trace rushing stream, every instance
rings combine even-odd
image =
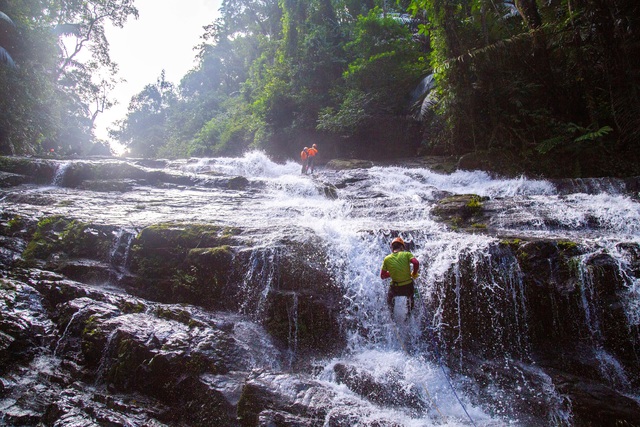
[[[4,212],[35,218],[56,215],[122,228],[112,255],[122,267],[127,265],[129,240],[145,226],[174,220],[247,228],[254,247],[266,247],[283,236],[302,240],[306,235],[319,238],[329,257],[323,267],[344,292],[347,347],[338,357],[313,361],[313,377],[334,392],[334,408],[353,406],[353,425],[374,425],[380,418],[399,426],[528,425],[508,410],[512,396],[502,395],[504,388],[487,388],[495,405],[483,406],[472,394],[477,385],[452,363],[461,363],[467,325],[460,314],[453,333],[442,333],[443,322],[450,322],[442,296],[448,285],[462,301],[463,265],[475,265],[476,286],[488,295],[508,295],[499,302],[509,307],[509,313],[488,313],[487,322],[510,348],[520,349],[522,360],[530,355],[528,307],[515,257],[495,255],[498,242],[506,238],[567,240],[589,249],[576,260],[578,269],[603,252],[618,262],[625,286],[624,313],[635,332],[640,322],[640,289],[627,255],[618,244],[640,244],[640,202],[622,183],[611,181],[575,183],[571,189],[543,180],[494,178],[483,172],[459,171],[446,175],[423,168],[386,167],[338,171],[320,168],[313,177],[301,175],[298,163],[276,164],[257,151],[243,157],[171,161],[162,166],[163,173],[191,180],[192,185],[132,185],[125,191],[94,191],[61,186],[69,162],[62,162],[50,185],[23,184],[3,191],[0,207]],[[422,264],[416,311],[407,322],[392,322],[385,303],[387,283],[378,277],[382,260],[389,251],[389,241],[399,233]],[[625,389],[626,396],[638,402],[640,391],[631,378],[638,374],[627,372],[613,354],[597,343],[604,340],[600,320],[592,305],[595,297],[587,268],[582,273],[583,321],[598,350],[602,376]],[[452,194],[477,194],[493,212],[489,223],[478,227],[479,233],[457,232],[436,219],[432,212],[439,199]],[[379,383],[393,382],[397,388],[420,399],[413,405],[386,405],[371,399],[365,402],[336,377],[336,365],[357,366]],[[539,382],[529,392],[541,395],[549,425],[572,425],[571,404],[557,391],[550,376],[533,363],[518,368]],[[235,190],[219,188],[209,183],[220,176],[245,177],[250,185]],[[269,362],[286,372],[295,361],[295,339],[286,358]],[[262,280],[268,293],[269,271],[255,270],[247,273],[247,280]],[[488,271],[481,266],[501,262],[500,270]],[[127,160],[82,160],[86,162],[135,162]],[[327,197],[326,188],[335,189],[335,197]],[[397,302],[396,311],[403,312],[402,300]],[[508,331],[496,332],[506,324]]]

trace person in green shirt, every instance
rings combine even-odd
[[[380,274],[381,279],[392,278],[387,295],[387,304],[393,319],[394,303],[395,297],[402,296],[407,297],[407,312],[409,316],[414,306],[414,279],[418,277],[419,265],[418,261],[411,252],[406,251],[405,244],[402,238],[398,237],[392,241],[391,246],[392,253],[388,255],[384,258]]]

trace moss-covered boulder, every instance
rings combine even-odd
[[[85,223],[77,220],[72,220],[61,216],[43,217],[38,222],[27,246],[23,253],[23,257],[30,265],[43,265],[43,262],[49,264],[49,268],[55,270],[63,267],[69,258],[87,258],[105,262],[109,261],[111,248],[113,243],[115,227]]]
[[[144,228],[136,237],[132,243],[131,252],[131,271],[134,275],[129,284],[129,288],[132,293],[154,300],[166,302],[186,302],[214,308],[231,310],[237,308],[237,302],[229,288],[234,270],[235,245],[239,244],[235,236],[241,231],[216,225],[201,224],[161,223]]]
[[[15,184],[26,181],[44,184],[52,183],[59,164],[52,160],[22,157],[6,156],[0,156],[0,171],[1,171],[24,177],[19,179],[15,177],[9,179],[9,183]]]
[[[432,214],[438,219],[447,224],[451,229],[472,232],[481,232],[486,231],[489,218],[484,208],[485,198],[472,194],[464,194],[460,195],[454,195],[446,197],[440,200],[432,210]]]
[[[251,275],[245,278],[238,298],[243,302],[242,310],[263,323],[270,334],[293,355],[294,363],[306,363],[316,356],[329,354],[343,348],[346,342],[345,333],[340,323],[343,300],[343,291],[326,269],[327,261],[325,249],[320,239],[315,239],[311,235],[301,239],[283,239],[278,245],[265,249],[256,249],[242,255],[251,257],[244,262],[252,266]]]

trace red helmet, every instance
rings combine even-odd
[[[396,237],[391,243],[392,248],[396,243],[397,243],[401,244],[404,248],[405,244],[405,243],[402,238],[398,237]]]

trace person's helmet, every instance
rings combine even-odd
[[[391,243],[391,245],[392,249],[395,244],[399,244],[403,246],[404,248],[405,244],[402,238],[398,237],[396,237]]]
[[[304,151],[308,150],[308,147],[304,147],[303,150],[306,150]]]
[[[317,148],[317,145],[315,143],[311,146],[314,148]]]

